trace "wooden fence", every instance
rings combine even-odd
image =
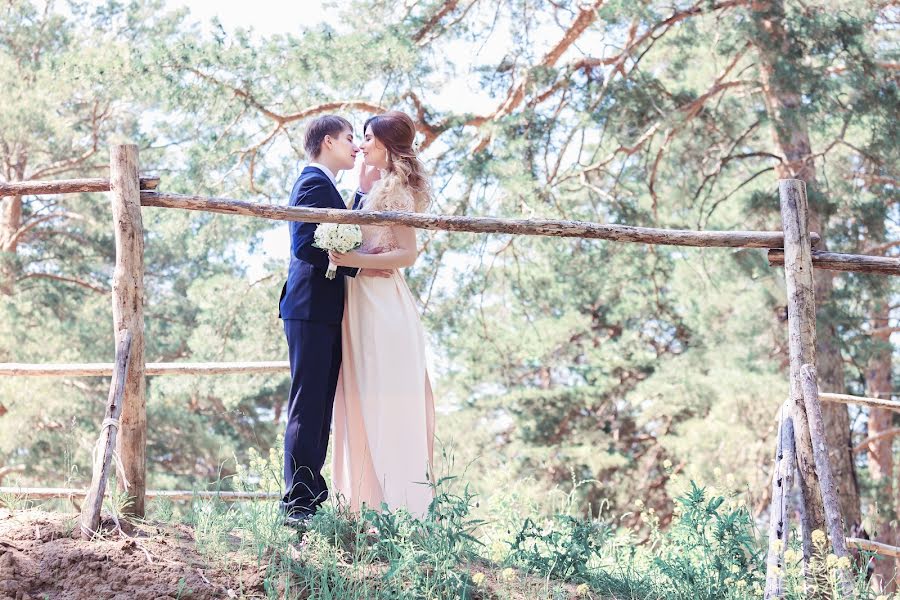
[[[158,177],[139,177],[138,149],[131,144],[111,147],[109,180],[95,179],[0,184],[0,196],[110,191],[117,260],[112,283],[113,318],[117,346],[129,334],[131,338],[127,366],[121,365],[120,391],[111,390],[111,399],[121,393],[121,415],[111,427],[107,416],[101,429],[101,440],[116,428],[115,441],[123,469],[120,485],[127,480],[133,514],[143,516],[145,504],[145,453],[146,443],[145,378],[149,375],[287,372],[286,363],[144,363],[143,289],[144,264],[142,210],[149,207],[201,211],[286,221],[346,223],[374,225],[404,224],[415,228],[463,232],[586,238],[631,243],[701,247],[766,249],[770,265],[784,265],[787,288],[791,392],[779,429],[779,457],[784,458],[782,433],[789,424],[803,504],[804,555],[809,556],[809,537],[815,529],[825,530],[828,522],[833,547],[839,556],[846,552],[847,543],[836,504],[823,437],[816,417],[822,400],[900,409],[900,404],[884,400],[818,392],[815,374],[815,305],[812,280],[813,268],[900,275],[900,259],[814,251],[819,236],[807,228],[808,211],[805,184],[798,180],[780,180],[779,185],[783,231],[701,231],[648,228],[565,220],[531,219],[526,220],[388,212],[370,212],[269,205],[228,199],[166,193],[158,191]],[[110,376],[115,365],[111,364],[42,365],[0,364],[0,376]],[[779,570],[783,563],[787,527],[785,510],[773,505],[773,516],[782,515],[770,533],[770,572],[766,597],[781,596]],[[82,520],[90,531],[106,477],[96,471],[91,489],[85,492],[95,506]],[[781,503],[786,502],[784,480],[776,487],[776,479],[796,466],[792,464],[776,470],[773,486]],[[109,464],[101,460],[95,470],[109,470]],[[24,490],[30,495],[41,496],[36,490]]]

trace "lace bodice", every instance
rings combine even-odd
[[[361,210],[368,211],[397,211],[410,212],[416,210],[415,202],[411,193],[395,175],[389,174],[382,179],[376,182],[372,189],[366,196]],[[383,252],[396,249],[397,243],[390,226],[361,225],[363,242],[360,251],[365,253],[376,252]]]

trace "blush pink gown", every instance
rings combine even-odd
[[[424,517],[434,496],[429,483],[432,479],[434,424],[433,396],[426,368],[425,336],[415,300],[401,273],[395,269],[389,278],[365,277],[348,278],[342,332],[342,364],[334,405],[333,489],[341,502],[348,503],[355,512],[364,504],[378,510],[383,502],[392,510],[405,508],[416,517]],[[378,248],[382,251],[390,250],[394,241],[389,227],[363,226],[363,252]],[[364,206],[363,210],[414,210],[403,198],[386,201],[374,197],[373,206]]]

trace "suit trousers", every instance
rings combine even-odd
[[[284,445],[285,454],[284,475],[286,490],[281,506],[285,513],[294,516],[311,515],[328,497],[327,485],[321,473],[327,454],[334,401],[341,360],[341,323],[325,323],[305,320],[285,319],[284,326],[288,344],[291,380]]]

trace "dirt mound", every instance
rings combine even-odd
[[[230,562],[230,568],[213,565],[197,552],[191,530],[183,526],[144,524],[131,527],[127,535],[110,531],[99,539],[84,542],[79,538],[77,516],[39,511],[0,511],[0,600],[94,600],[209,599],[257,597],[261,594],[262,576],[254,563],[238,569],[239,562]]]

